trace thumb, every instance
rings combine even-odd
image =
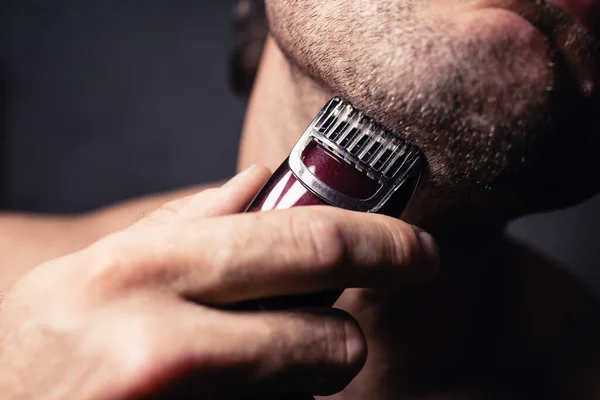
[[[227,215],[242,212],[252,200],[270,176],[270,172],[264,167],[252,166],[237,175],[221,187],[213,187],[191,195],[170,201],[135,223],[132,227],[138,227],[180,219],[191,219]]]
[[[212,192],[208,198],[204,197],[201,193],[189,199],[179,213],[185,218],[212,217],[230,215],[244,211],[270,177],[271,173],[267,168],[253,165],[238,174],[220,188]]]

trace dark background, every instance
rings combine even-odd
[[[74,0],[1,0],[0,5],[0,160],[0,208],[59,213],[83,211],[139,195],[225,178],[234,174],[238,142],[245,105],[232,95],[227,82],[227,60],[231,43],[231,3],[226,0],[170,0],[106,1]],[[510,225],[509,234],[561,261],[600,291],[600,258],[598,254],[600,223],[600,201],[599,197],[573,209],[526,218]]]

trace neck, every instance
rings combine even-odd
[[[268,39],[248,107],[240,147],[238,163],[238,168],[243,169],[253,164],[257,164],[265,166],[272,170],[276,169],[289,154],[292,148],[303,132],[321,108],[332,96],[308,78],[294,70],[272,39]]]
[[[290,64],[273,40],[269,39],[266,45],[254,89],[249,103],[240,146],[238,169],[243,169],[253,164],[260,164],[274,171],[289,154],[299,137],[322,107],[333,95]],[[463,253],[472,254],[474,248],[484,250],[499,241],[505,222],[493,220],[483,211],[448,209],[441,209],[437,204],[431,204],[426,193],[417,193],[415,197],[403,216],[404,220],[431,232],[438,240],[442,254],[447,256],[453,254],[454,263],[461,263]],[[468,252],[461,251],[468,248]]]

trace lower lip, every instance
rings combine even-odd
[[[544,49],[548,44],[549,38],[522,14],[521,10],[514,10],[508,9],[498,6],[486,6],[484,7],[478,7],[468,12],[462,13],[456,26],[463,31],[466,37],[476,37],[481,40],[489,40],[491,43],[501,38],[511,37],[517,43],[525,44],[529,42],[528,48]]]
[[[511,9],[491,7],[489,8],[477,9],[473,18],[473,24],[487,24],[487,26],[497,27],[501,27],[511,31],[522,31],[531,33],[532,31],[536,31],[541,34],[537,28],[517,11],[509,10]]]

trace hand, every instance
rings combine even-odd
[[[17,282],[3,299],[0,311],[0,391],[5,399],[134,399],[160,395],[171,399],[177,392],[218,399],[244,395],[307,392],[326,395],[340,390],[361,370],[367,351],[363,335],[355,321],[341,310],[325,309],[282,312],[242,313],[221,311],[217,306],[256,298],[309,293],[338,288],[379,286],[391,281],[415,282],[431,276],[437,266],[435,250],[421,244],[417,230],[389,217],[355,213],[331,208],[311,207],[261,213],[228,215],[243,210],[267,178],[267,170],[252,168],[221,187],[170,203],[128,228],[107,237],[81,251],[41,265]]]

